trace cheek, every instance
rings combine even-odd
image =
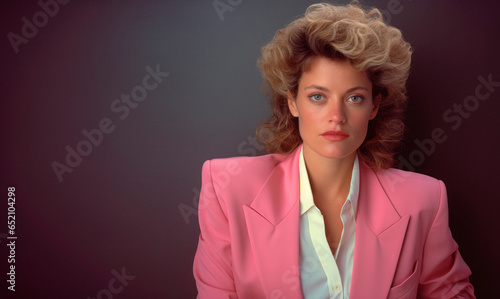
[[[368,111],[369,112],[360,113],[353,115],[351,119],[351,125],[355,127],[357,131],[362,132],[366,132],[368,127],[369,121],[370,112]]]
[[[318,111],[314,111],[309,110],[305,111],[301,111],[299,121],[299,125],[301,128],[301,130],[313,130],[314,128],[318,127],[319,123],[319,121],[321,118]]]

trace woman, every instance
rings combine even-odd
[[[345,6],[318,4],[309,7],[304,16],[278,32],[272,41],[264,47],[259,64],[270,90],[273,115],[269,121],[259,126],[258,135],[270,154],[258,157],[242,157],[207,161],[203,166],[199,218],[201,232],[194,264],[194,273],[200,298],[474,298],[473,286],[469,283],[470,270],[461,257],[448,225],[447,197],[444,183],[428,176],[392,169],[394,153],[402,137],[404,127],[402,119],[406,99],[405,86],[411,59],[411,47],[403,39],[399,30],[384,23],[378,10],[364,11],[356,4]]]

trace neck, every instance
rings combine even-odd
[[[341,159],[326,158],[318,154],[308,147],[304,145],[303,154],[315,203],[319,207],[326,203],[343,203],[347,197],[350,189],[350,185],[352,170],[356,156],[355,152],[348,156]]]

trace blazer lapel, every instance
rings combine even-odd
[[[389,293],[409,220],[409,214],[401,217],[394,207],[379,179],[373,170],[360,164],[360,189],[356,221],[357,225],[356,232],[352,280],[350,294],[350,298],[354,299],[359,298],[386,298]]]
[[[287,298],[302,298],[302,294],[298,264],[299,256],[299,215],[300,211],[299,192],[299,176],[298,161],[300,150],[300,145],[293,153],[275,167],[262,188],[250,206],[243,207],[251,245],[263,287],[267,297],[276,298],[283,296]]]

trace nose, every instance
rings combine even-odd
[[[347,119],[346,118],[345,108],[342,101],[340,100],[333,100],[335,101],[330,101],[329,105],[327,106],[328,112],[327,110],[328,116],[328,122],[331,123],[341,123],[339,124],[345,123]]]

